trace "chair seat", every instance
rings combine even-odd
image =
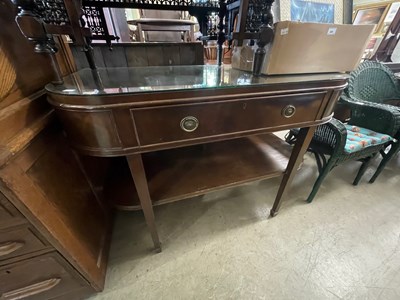
[[[394,140],[393,138],[388,135],[376,132],[365,128],[352,125],[345,124],[346,129],[347,133],[347,137],[344,151],[348,154],[354,153],[369,147],[387,143],[388,142]]]

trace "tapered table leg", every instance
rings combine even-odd
[[[126,157],[128,162],[129,166],[142,208],[148,228],[149,228],[156,252],[161,252],[161,245],[155,224],[155,220],[152,202],[150,196],[144,167],[141,154],[134,154]]]
[[[302,128],[299,133],[291,155],[285,172],[282,180],[274,203],[270,213],[273,218],[278,212],[282,202],[282,198],[284,198],[300,164],[304,155],[307,150],[317,126],[312,127]]]

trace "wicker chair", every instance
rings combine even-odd
[[[316,159],[319,175],[307,200],[308,202],[312,202],[324,179],[333,168],[349,160],[361,160],[362,164],[353,183],[356,186],[369,165],[372,157],[385,149],[391,143],[391,141],[366,147],[351,153],[347,152],[345,148],[347,140],[348,130],[344,124],[338,120],[332,119],[329,123],[319,126],[316,131],[311,142],[308,150],[314,154]],[[393,137],[398,131],[400,127],[400,111],[391,107],[373,103],[363,102],[354,102],[344,95],[342,99],[351,109],[351,117],[348,124],[357,126]],[[295,143],[299,130],[295,129],[290,131],[285,140],[291,144]]]
[[[340,103],[345,104],[350,101],[361,102],[372,102],[393,107],[394,104],[396,109],[400,109],[400,87],[398,79],[394,75],[392,71],[385,65],[381,63],[372,61],[366,61],[361,63],[356,70],[352,72],[349,81],[349,85],[345,92],[346,97],[342,97]],[[370,180],[370,183],[373,183],[389,161],[400,149],[400,142],[392,144],[388,154],[381,150],[383,158],[376,172]],[[400,140],[400,132],[396,132],[395,139]]]
[[[370,102],[386,104],[390,104],[391,101],[396,100],[400,100],[400,86],[397,79],[389,68],[382,63],[371,61],[366,61],[362,63],[351,73],[348,87],[344,93],[353,101]]]

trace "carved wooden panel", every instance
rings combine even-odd
[[[113,45],[113,49],[111,52],[106,44],[94,44],[94,55],[97,67],[134,67],[147,66],[170,65],[200,65],[204,64],[203,47],[201,43],[145,43],[117,44]],[[79,47],[71,46],[72,52],[78,69],[89,68],[85,55]]]
[[[98,291],[103,287],[105,274],[110,230],[110,211],[95,198],[92,190],[79,166],[73,153],[63,135],[57,130],[49,130],[37,137],[29,147],[21,153],[12,161],[0,170],[0,177],[3,185],[2,189],[14,204],[41,232],[50,243],[78,269]]]

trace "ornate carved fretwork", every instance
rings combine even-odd
[[[273,1],[257,0],[250,0],[249,2],[248,11],[245,28],[245,32],[259,32],[260,26],[264,24],[273,25],[273,19],[271,11],[271,6]]]
[[[228,20],[227,20],[230,45],[234,39],[237,45],[241,47],[244,40],[256,40],[258,48],[255,53],[253,67],[253,75],[261,75],[261,69],[266,53],[265,46],[271,42],[273,38],[273,22],[272,5],[275,0],[229,0],[227,7],[228,11]],[[237,15],[237,21],[236,28],[233,28],[234,21]]]
[[[222,65],[223,55],[223,45],[226,39],[225,26],[225,19],[227,8],[226,1],[224,0],[219,0],[219,5],[220,7],[218,15],[219,19],[218,26],[217,25],[218,31],[218,35],[217,39],[218,47],[218,52],[217,59],[218,65]]]
[[[83,0],[83,5],[89,6],[106,7],[134,8],[147,8],[160,9],[183,10],[187,10],[190,8],[197,8],[201,7],[208,8],[219,8],[219,0],[209,0],[205,1],[201,0],[117,0],[119,1],[111,0]]]
[[[217,29],[218,17],[215,13],[211,13],[208,17],[207,28],[207,34],[208,36],[213,38],[217,37],[217,33],[218,33]]]
[[[58,50],[52,36],[46,32],[45,26],[46,24],[43,19],[43,15],[40,14],[40,10],[34,0],[13,0],[13,2],[18,8],[18,14],[15,19],[16,22],[22,34],[30,41],[35,44],[35,52],[40,53],[47,53],[51,58],[52,65],[54,69],[55,73],[54,83],[60,83],[62,82],[60,69],[56,60],[55,54]]]
[[[228,10],[227,15],[228,33],[230,34],[235,31],[245,33],[254,33],[259,32],[261,25],[267,25],[272,26],[273,24],[272,3],[275,1],[273,0],[228,0],[227,5]],[[238,16],[240,7],[242,7],[243,13],[240,20],[238,24],[240,28],[239,31],[236,31],[237,28],[233,28],[233,24],[236,16]],[[250,36],[245,38],[251,38]]]
[[[34,0],[35,6],[35,13],[37,13],[46,24],[59,25],[64,25],[69,24],[69,20],[67,11],[64,4],[64,0]]]
[[[92,34],[91,39],[96,40],[105,40],[111,48],[111,40],[118,40],[119,38],[109,33],[104,14],[103,8],[99,7],[89,6],[83,6],[82,9],[83,10],[82,23],[83,26],[89,28]]]
[[[219,0],[82,0],[82,6],[104,8],[108,7],[113,8],[130,8],[145,9],[168,10],[178,10],[187,11],[198,19],[200,27],[200,31],[205,35],[208,35],[207,31],[211,28],[207,25],[211,12],[219,12],[220,5]]]
[[[108,26],[113,25],[106,22],[104,11],[107,8],[134,8],[151,9],[174,10],[185,10],[198,18],[203,33],[206,33],[206,27],[207,17],[210,13],[219,11],[220,3],[221,0],[10,0],[20,9],[16,20],[23,34],[31,41],[35,43],[35,51],[51,53],[53,55],[57,50],[51,35],[69,35],[75,44],[81,46],[88,58],[89,63],[92,69],[95,68],[93,52],[91,45],[91,40],[104,40],[111,47],[113,39],[118,41],[119,37],[115,36]],[[218,35],[222,40],[222,33]]]

